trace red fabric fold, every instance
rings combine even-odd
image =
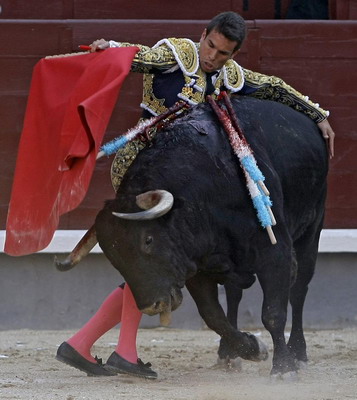
[[[96,158],[99,149],[122,84],[130,69],[137,47],[108,49],[102,52],[41,59],[34,68],[22,134],[20,141],[14,179],[8,213],[6,231],[5,252],[10,255],[24,255],[33,253],[44,248],[49,244],[58,225],[60,215],[70,211],[77,207],[85,196],[94,170]]]

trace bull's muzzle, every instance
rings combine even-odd
[[[171,321],[171,312],[178,308],[182,302],[182,298],[183,298],[181,290],[172,288],[169,295],[158,300],[150,306],[140,310],[142,312],[151,316],[153,315],[160,314],[160,324],[164,326],[168,326]]]

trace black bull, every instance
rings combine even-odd
[[[277,223],[273,228],[278,244],[272,245],[266,231],[260,225],[246,186],[244,175],[229,143],[227,135],[208,104],[201,104],[158,134],[151,144],[142,150],[128,170],[114,200],[108,201],[96,217],[95,226],[65,261],[56,265],[61,269],[68,269],[77,263],[88,250],[81,249],[89,237],[90,247],[96,242],[95,233],[100,246],[107,257],[130,285],[139,309],[151,315],[176,309],[182,300],[181,288],[186,285],[207,325],[221,336],[220,357],[239,357],[256,361],[266,358],[267,354],[261,343],[252,335],[238,331],[236,324],[237,309],[243,288],[249,287],[257,276],[263,291],[262,322],[271,335],[274,347],[272,375],[296,371],[299,363],[307,361],[306,346],[303,331],[302,314],[309,283],[313,275],[318,249],[318,243],[323,221],[328,161],[326,146],[317,126],[306,116],[278,103],[242,97],[233,100],[233,105],[269,190]],[[173,195],[174,201],[171,209],[159,218],[135,220],[119,219],[113,212],[134,213],[149,206],[136,198],[138,194],[158,189],[168,191]],[[218,301],[217,283],[225,285],[228,301],[228,320]],[[287,344],[284,337],[289,299],[292,307],[292,330]]]

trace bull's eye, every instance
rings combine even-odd
[[[146,245],[150,245],[153,241],[153,237],[151,236],[147,236],[146,239],[145,243]]]

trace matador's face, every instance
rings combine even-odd
[[[237,42],[227,39],[224,35],[220,33],[213,29],[208,35],[205,29],[201,36],[200,43],[199,55],[200,61],[200,65],[201,69],[205,72],[212,72],[221,69],[224,65],[229,59],[234,57],[237,52],[238,51],[234,51],[237,44]]]

